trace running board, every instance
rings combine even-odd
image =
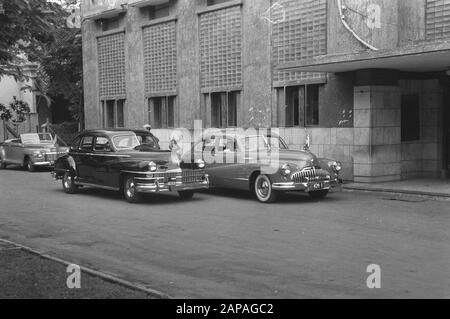
[[[95,184],[79,182],[75,182],[75,185],[80,186],[91,187],[103,189],[113,191],[120,191],[120,188],[117,188],[111,187]]]

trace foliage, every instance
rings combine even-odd
[[[9,104],[10,109],[16,114],[15,121],[20,122],[26,121],[25,120],[25,115],[29,114],[31,110],[30,109],[29,104],[21,100],[19,100],[15,97],[13,97],[13,101]]]
[[[69,109],[74,119],[79,120],[80,114],[83,107],[83,93],[82,72],[83,68],[82,59],[82,44],[78,29],[61,29],[54,33],[54,42],[47,46],[45,53],[41,58],[41,64],[49,81],[46,95],[53,96],[63,96],[70,104]]]
[[[19,65],[26,61],[37,62],[39,53],[45,44],[52,41],[52,31],[64,26],[66,13],[60,5],[55,3],[44,0],[0,0],[0,75],[11,75],[19,79],[24,76]]]
[[[22,122],[26,120],[25,116],[31,112],[29,105],[25,102],[21,100],[19,100],[15,97],[13,97],[13,101],[10,103],[8,108],[2,104],[0,104],[0,119],[7,121],[12,120],[16,121],[17,122]]]
[[[6,106],[0,103],[0,119],[6,121],[10,121],[8,120],[12,119],[13,115],[10,109],[8,108],[6,108]]]
[[[71,13],[67,10],[78,4],[80,0],[61,0],[57,1],[37,0],[0,0],[0,82],[2,74],[13,76],[18,80],[28,79],[21,70],[21,64],[32,62],[38,65],[37,73],[33,78],[33,85],[26,85],[22,88],[37,93],[39,98],[46,98],[50,105],[52,96],[63,96],[69,103],[68,107],[74,119],[79,120],[83,109],[82,68],[82,49],[80,29],[71,29],[67,27],[67,20]]]

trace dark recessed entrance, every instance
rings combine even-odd
[[[444,82],[444,92],[443,115],[443,134],[444,132],[443,140],[443,144],[444,148],[443,151],[444,167],[447,171],[446,174],[448,179],[450,176],[449,172],[450,170],[450,76],[448,76]]]

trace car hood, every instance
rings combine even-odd
[[[55,145],[51,144],[28,144],[24,145],[24,148],[32,150],[44,150],[42,149],[48,150],[55,149],[56,151],[57,147]]]
[[[297,166],[301,169],[307,166],[319,166],[319,162],[316,156],[310,152],[294,150],[279,150],[279,154],[280,164],[293,164]]]
[[[171,152],[169,151],[138,151],[132,150],[134,151],[121,151],[116,154],[123,155],[131,157],[129,158],[144,160],[148,161],[152,161],[159,164],[163,164],[171,162]]]

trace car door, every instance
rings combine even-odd
[[[22,139],[15,139],[10,142],[6,152],[7,161],[10,163],[21,165],[23,164],[24,158],[23,146],[21,140]]]
[[[218,186],[235,189],[248,189],[248,178],[249,174],[245,158],[245,153],[241,150],[236,138],[232,135],[228,135],[222,139],[219,143],[219,150],[215,155],[222,160],[220,164],[215,167],[215,174],[218,178]]]
[[[78,177],[81,182],[90,183],[94,183],[94,165],[92,155],[93,150],[94,136],[92,135],[86,135],[82,137],[82,139],[78,151],[74,153],[74,159],[76,164]]]
[[[92,160],[94,164],[94,182],[95,184],[113,188],[118,188],[119,172],[117,169],[117,158],[111,146],[111,140],[106,136],[102,135],[100,136],[96,136],[94,143],[93,156]]]

